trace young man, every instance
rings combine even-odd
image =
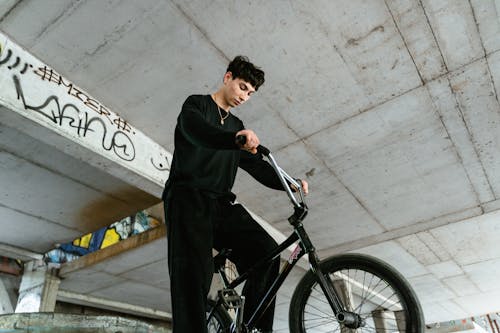
[[[212,249],[231,248],[231,258],[241,273],[259,259],[276,247],[276,243],[240,204],[235,204],[235,196],[231,191],[238,167],[242,168],[263,184],[274,189],[283,190],[281,183],[271,166],[257,153],[258,137],[252,130],[245,129],[241,120],[231,113],[231,109],[245,103],[264,82],[264,72],[250,63],[246,57],[237,56],[229,65],[223,79],[223,83],[218,91],[210,95],[192,95],[187,98],[178,117],[175,133],[175,148],[170,175],[163,194],[167,226],[169,268],[171,283],[173,333],[206,333],[206,301],[213,273]],[[248,319],[279,270],[279,258],[273,264],[253,273],[244,286],[243,293],[246,297],[244,320]],[[257,325],[262,332],[271,332],[274,313],[274,304],[267,309]],[[242,147],[237,144],[236,137],[240,135],[246,136],[246,142]],[[307,192],[307,183],[303,181],[303,187]]]

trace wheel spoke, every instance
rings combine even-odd
[[[309,282],[301,281],[297,289],[302,288],[303,295],[298,305],[295,295],[292,299],[292,305],[291,315],[297,314],[297,321],[301,323],[297,327],[303,327],[290,329],[291,333],[323,333],[327,332],[346,333],[405,333],[410,328],[412,332],[419,333],[423,332],[423,326],[421,321],[417,319],[418,328],[413,328],[408,325],[415,323],[415,316],[421,316],[419,304],[408,285],[399,275],[395,277],[389,266],[385,264],[364,256],[348,255],[342,255],[352,261],[355,257],[355,263],[344,260],[342,264],[338,264],[332,259],[325,263],[321,263],[321,268],[325,275],[329,275],[333,283],[334,290],[346,311],[357,314],[364,324],[358,328],[351,328],[339,323],[322,289],[317,282],[313,274],[309,278]],[[293,305],[297,305],[298,310],[294,312]],[[294,320],[291,317],[291,325]],[[348,325],[356,325],[355,322]]]

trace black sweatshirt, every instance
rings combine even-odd
[[[220,197],[227,197],[234,201],[235,196],[231,191],[235,179],[238,166],[244,169],[253,177],[261,183],[271,188],[283,190],[283,187],[272,166],[263,159],[261,154],[253,154],[239,149],[235,142],[236,133],[244,128],[242,121],[231,113],[227,113],[222,109],[218,110],[217,106],[210,95],[192,95],[187,98],[177,119],[177,125],[175,131],[175,148],[169,178],[165,186],[164,199],[171,187],[182,186],[199,189],[211,196]],[[223,124],[221,124],[221,116],[226,117]]]

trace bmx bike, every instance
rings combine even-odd
[[[251,332],[261,316],[276,296],[279,289],[295,265],[306,254],[310,268],[297,285],[290,302],[289,317],[289,329],[290,333],[337,332],[341,333],[360,332],[385,332],[424,333],[424,324],[423,313],[415,292],[403,276],[388,264],[372,256],[351,253],[337,255],[320,260],[302,222],[306,218],[308,210],[300,183],[280,168],[270,151],[262,145],[257,150],[267,158],[279,177],[293,206],[294,212],[288,219],[294,231],[288,238],[248,270],[230,281],[224,265],[231,250],[223,249],[214,257],[215,271],[220,277],[224,288],[218,291],[216,299],[210,301],[207,313],[208,332],[239,333]],[[248,320],[244,323],[243,316],[245,298],[234,289],[244,282],[255,268],[268,264],[288,248],[295,244],[295,248],[289,258],[282,266],[278,275]]]

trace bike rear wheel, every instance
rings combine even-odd
[[[322,289],[318,283],[316,275],[311,271],[306,274],[297,286],[292,298],[290,306],[289,318],[290,332],[295,333],[332,332],[346,333],[355,332],[372,332],[380,333],[385,332],[422,333],[424,329],[423,313],[418,300],[413,290],[404,277],[388,264],[373,257],[359,254],[345,254],[328,258],[320,263],[321,270],[325,276],[329,277],[340,300],[347,311],[353,312],[361,316],[365,323],[364,327],[354,328],[349,328],[338,322]]]

